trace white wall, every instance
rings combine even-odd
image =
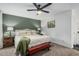
[[[0,48],[4,47],[3,46],[3,34],[2,23],[2,12],[0,10]]]
[[[52,29],[47,28],[47,23],[46,25],[47,21],[48,20],[43,20],[42,23],[43,26],[42,27],[43,31],[48,35],[51,37],[51,41],[56,43],[67,47],[72,48],[72,44],[71,35],[71,13],[72,15],[71,10],[67,11],[65,11],[58,14],[55,14],[54,17],[56,23],[56,27],[54,28],[50,28]]]

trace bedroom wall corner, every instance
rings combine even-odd
[[[59,44],[66,47],[72,48],[72,44],[71,35],[71,17],[72,11],[70,10],[66,10],[68,11],[63,11],[59,13],[55,14],[54,13],[55,25],[56,25],[55,28],[49,28],[51,29],[47,28],[47,21],[49,20],[43,20],[41,26],[42,24],[42,31],[46,33],[45,34],[49,35],[50,38],[51,36],[51,42]],[[43,26],[43,24],[44,24],[44,25]]]

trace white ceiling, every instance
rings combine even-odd
[[[53,15],[59,13],[63,11],[70,10],[76,8],[78,8],[79,4],[77,3],[54,3],[46,8],[44,9],[50,11],[50,13],[49,14],[45,13],[43,13],[40,15],[36,15],[36,12],[34,11],[29,11],[31,12],[27,11],[27,9],[31,9],[36,7],[32,4],[30,3],[0,3],[0,11],[1,9],[3,13],[15,15],[25,17],[36,19],[40,20],[44,19],[48,19],[53,17]],[[41,4],[40,2],[41,6],[45,5],[45,3],[43,3]]]

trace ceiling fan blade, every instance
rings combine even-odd
[[[40,8],[41,9],[46,8],[48,6],[52,4],[53,3],[49,3]]]
[[[37,9],[29,9],[26,11],[37,11]]]
[[[40,10],[46,13],[50,13],[48,12],[50,11]]]
[[[37,4],[35,3],[32,4],[38,9],[39,8]]]

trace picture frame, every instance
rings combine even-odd
[[[47,27],[50,28],[55,28],[55,20],[52,20],[47,22]]]

